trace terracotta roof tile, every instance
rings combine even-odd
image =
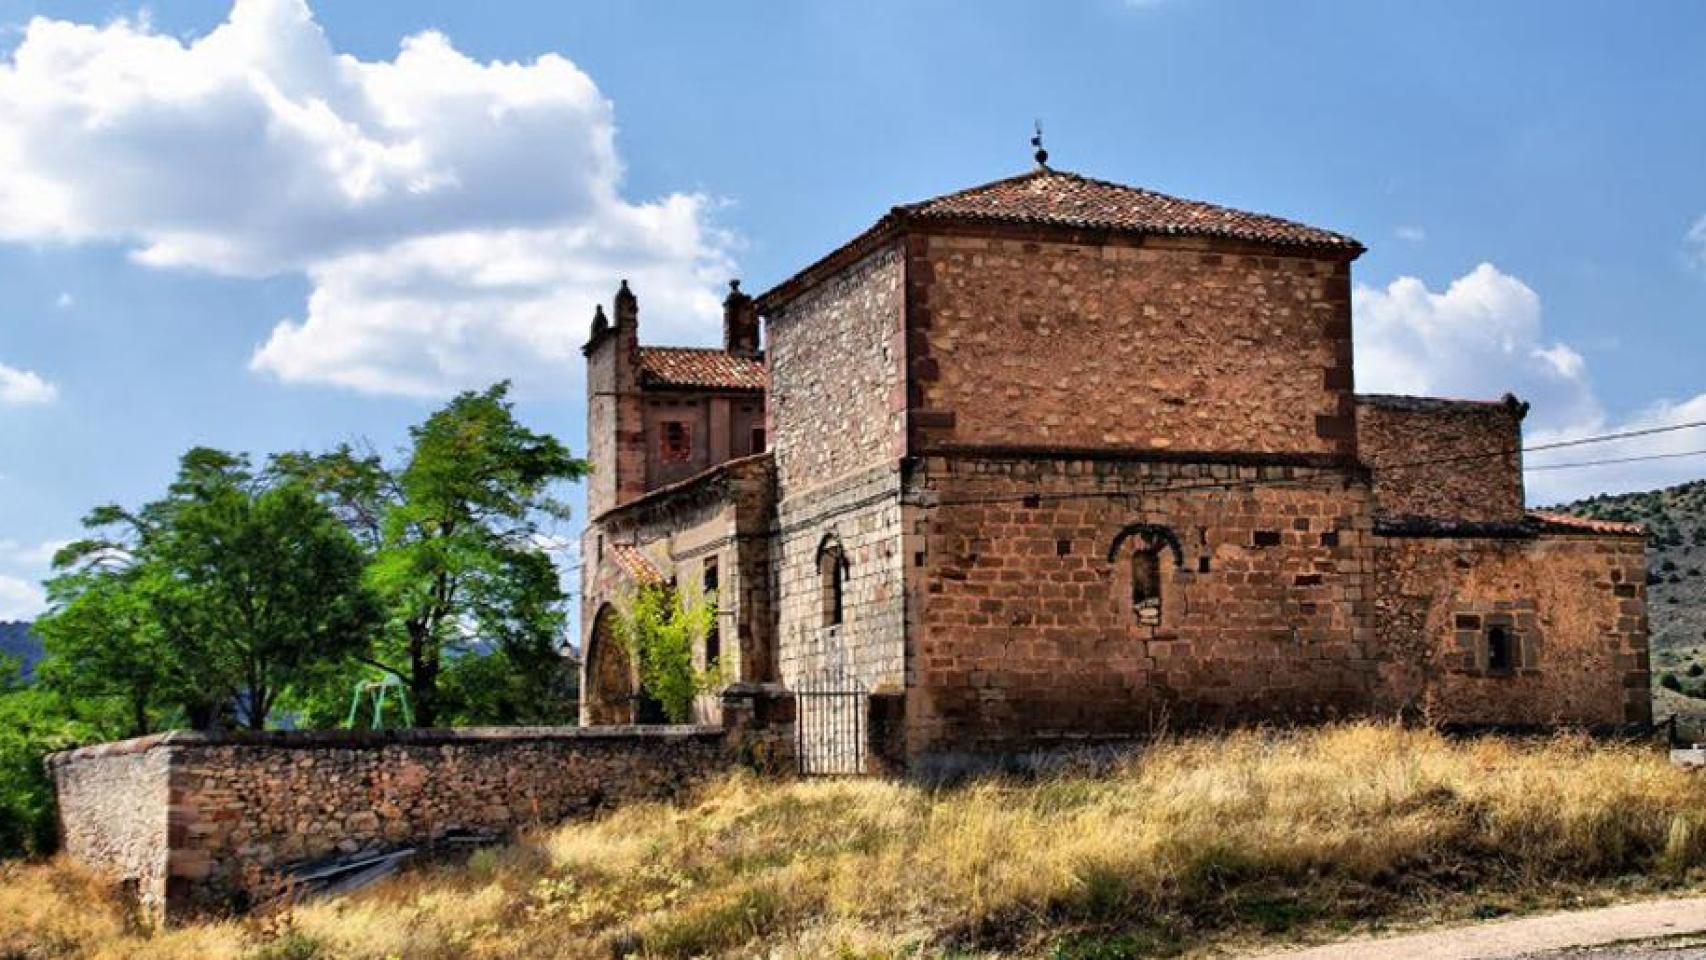
[[[1558,529],[1562,531],[1576,531],[1634,536],[1642,536],[1647,532],[1644,524],[1591,518],[1546,511],[1531,511],[1527,514],[1530,520],[1539,524],[1543,527]]]
[[[1348,236],[1272,216],[1246,212],[1041,167],[1031,172],[899,208],[911,218],[1029,223],[1093,229],[1123,230],[1143,233],[1217,237],[1286,245],[1363,250],[1361,243]]]
[[[622,570],[639,586],[659,586],[665,583],[664,577],[654,564],[637,546],[626,544],[613,544],[609,548],[616,565]]]
[[[762,360],[738,355],[712,348],[663,347],[642,346],[640,350],[640,367],[642,374],[650,384],[673,387],[762,391],[766,386],[765,368]]]

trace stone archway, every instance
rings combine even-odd
[[[627,650],[615,633],[615,609],[607,602],[598,611],[588,643],[585,698],[586,702],[585,716],[588,725],[633,724],[636,698],[635,672]]]

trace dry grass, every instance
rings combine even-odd
[[[1656,749],[1577,738],[1447,740],[1433,733],[1375,724],[1354,724],[1286,734],[1245,733],[1161,742],[1115,773],[1022,783],[994,781],[943,791],[877,781],[781,783],[734,775],[705,789],[691,806],[632,806],[593,822],[543,830],[510,847],[481,852],[465,865],[417,871],[354,897],[299,908],[284,935],[235,924],[192,927],[150,937],[130,930],[93,879],[58,864],[0,873],[0,958],[34,957],[509,958],[608,957],[628,950],[643,956],[903,957],[1038,956],[1086,960],[1196,951],[1262,937],[1313,935],[1367,926],[1469,916],[1677,889],[1706,880],[1706,777],[1678,771]]]

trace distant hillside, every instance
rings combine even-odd
[[[1651,492],[1597,496],[1548,509],[1595,518],[1639,522],[1648,525],[1650,537],[1647,555],[1653,678],[1658,712],[1706,713],[1706,479]]]
[[[41,656],[42,648],[39,640],[30,631],[30,623],[22,621],[0,621],[0,656],[22,658],[25,678],[30,677],[34,666]]]

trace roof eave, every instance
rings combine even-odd
[[[896,206],[867,229],[757,297],[755,303],[758,313],[766,315],[849,264],[854,262],[900,233],[910,218],[905,207]]]
[[[901,233],[939,225],[949,227],[1036,229],[1130,237],[1188,237],[1293,252],[1302,252],[1354,261],[1367,251],[1366,246],[1349,235],[1335,234],[1339,242],[1319,242],[1243,237],[1220,231],[1162,230],[1109,225],[1074,225],[996,216],[925,214],[918,210],[930,200],[894,207],[866,230],[757,297],[755,302],[760,313],[767,314]]]

